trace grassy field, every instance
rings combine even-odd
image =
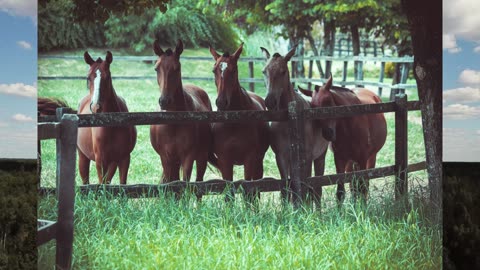
[[[371,181],[371,199],[367,209],[359,210],[347,203],[342,213],[337,212],[335,198],[335,187],[324,188],[322,215],[307,206],[299,210],[280,207],[278,193],[263,194],[260,209],[253,211],[245,208],[240,198],[231,206],[225,204],[222,196],[206,196],[202,204],[198,204],[188,197],[179,203],[167,198],[131,200],[124,198],[77,196],[75,211],[74,267],[80,269],[129,269],[142,267],[146,269],[227,269],[293,268],[304,269],[332,269],[379,268],[438,269],[441,263],[441,236],[439,227],[429,224],[425,202],[427,181],[425,171],[409,174],[410,200],[413,209],[405,215],[393,210],[393,176]],[[159,183],[161,172],[160,158],[150,145],[149,126],[137,126],[138,138],[132,157],[128,180],[129,184],[143,183],[152,184]],[[113,83],[117,93],[125,98],[131,112],[156,111],[160,94],[156,80],[129,81],[120,80]],[[79,101],[87,92],[86,81],[38,81],[39,96],[61,97],[75,109]],[[68,60],[39,59],[39,76],[86,75],[88,66],[82,61]],[[425,160],[422,128],[419,112],[409,112],[408,137],[409,163]],[[55,186],[55,145],[53,141],[43,141],[42,146],[42,186]],[[123,53],[113,51],[112,75],[155,75],[152,64],[115,60],[115,56]],[[387,113],[388,136],[386,144],[377,156],[377,167],[394,164],[394,114]],[[213,61],[191,61],[182,64],[182,75],[187,76],[212,76]],[[54,248],[51,244],[39,249],[39,268],[48,268],[54,260]],[[54,218],[54,197],[39,200],[39,218]],[[264,161],[264,176],[279,177],[273,152],[269,148]],[[216,97],[215,83],[211,82],[192,82],[202,87],[208,92],[213,104]],[[182,55],[199,56],[210,56],[208,50],[192,50],[186,49]],[[333,157],[329,150],[326,162],[326,174],[334,173]],[[239,65],[239,77],[248,78],[247,62]],[[204,179],[220,178],[220,173],[208,169]],[[94,49],[89,51],[93,58],[105,56],[105,50]],[[266,96],[264,84],[256,84],[256,91],[262,98]],[[262,63],[256,63],[254,77],[261,78]],[[243,168],[236,167],[234,179],[243,179]],[[91,163],[91,183],[96,183],[95,169]],[[417,92],[407,92],[410,101],[418,99]],[[54,53],[69,55],[83,55],[82,51]],[[118,184],[118,173],[111,183]],[[82,183],[77,172],[77,184]],[[388,97],[388,91],[384,91],[384,97]],[[373,77],[365,80],[378,81]]]

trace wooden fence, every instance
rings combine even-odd
[[[425,161],[408,165],[407,144],[407,114],[409,110],[420,110],[420,104],[417,100],[408,102],[405,94],[396,95],[395,101],[386,103],[309,109],[299,109],[294,102],[290,103],[288,110],[276,111],[232,111],[210,112],[160,112],[118,113],[84,114],[78,115],[78,127],[118,126],[164,124],[198,121],[205,122],[277,121],[289,121],[290,150],[292,159],[291,170],[292,174],[290,179],[282,179],[266,178],[254,181],[241,180],[232,182],[219,179],[208,180],[203,182],[193,182],[175,181],[167,184],[151,185],[88,185],[80,186],[80,192],[85,193],[103,190],[117,194],[121,193],[131,197],[152,196],[158,196],[160,190],[167,190],[178,192],[188,189],[198,194],[205,194],[223,192],[225,188],[232,186],[248,191],[267,192],[284,190],[287,186],[287,181],[291,181],[295,203],[299,202],[305,198],[305,188],[311,188],[316,189],[341,182],[348,183],[359,177],[367,177],[371,179],[387,176],[395,175],[395,198],[400,198],[408,191],[407,173],[425,169]],[[341,174],[323,176],[305,177],[305,154],[304,139],[302,134],[304,121],[310,119],[316,119],[350,117],[360,114],[377,113],[382,112],[395,112],[395,165]],[[51,134],[58,124],[50,122],[65,118],[66,109],[58,109],[56,118],[39,117],[38,134]],[[42,188],[41,193],[55,192],[55,190]],[[73,149],[75,145],[69,145]],[[60,155],[57,159],[63,159]],[[68,170],[74,170],[73,166]]]
[[[408,89],[417,88],[416,84],[406,84],[409,67],[413,61],[413,57],[383,57],[351,56],[312,56],[310,57],[293,57],[290,62],[293,67],[297,61],[308,62],[308,74],[307,78],[294,78],[294,68],[289,68],[292,72],[291,83],[306,83],[310,91],[312,83],[325,83],[327,79],[321,78],[312,78],[314,61],[323,61],[331,65],[332,62],[343,62],[342,80],[335,79],[335,83],[344,86],[354,86],[377,87],[380,97],[383,88],[394,89],[395,93],[404,93],[404,89]],[[255,83],[264,83],[264,78],[255,78],[254,65],[256,62],[265,63],[265,58],[261,57],[240,57],[239,62],[248,62],[249,74],[249,78],[239,78],[240,83],[249,83],[249,90],[255,92]],[[385,78],[385,64],[389,62],[401,64],[401,74],[400,83],[394,85],[384,82]],[[381,62],[378,81],[364,81],[364,74],[363,67],[364,62]],[[115,60],[152,62],[157,60],[158,56],[116,56]],[[38,76],[38,80],[85,80],[86,76]],[[152,71],[152,75],[146,76],[111,76],[115,80],[157,80],[155,75]],[[39,55],[39,59],[59,59],[83,61],[83,56],[67,56]],[[207,61],[213,63],[212,57],[193,57],[181,56],[181,62],[194,61]],[[189,81],[214,81],[213,75],[209,77],[204,77],[182,76],[182,80]],[[348,64],[352,61],[356,71],[354,80],[347,81]]]

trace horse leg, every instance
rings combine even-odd
[[[218,167],[222,175],[222,179],[226,180],[227,181],[233,181],[233,162],[226,161],[222,159],[218,158]],[[230,202],[234,200],[235,198],[235,187],[232,187],[229,192],[227,192],[225,200],[226,202]]]
[[[89,177],[90,159],[85,155],[84,155],[80,149],[78,149],[79,161],[79,171],[83,184],[84,185],[90,184],[89,183]]]
[[[203,182],[204,175],[206,171],[208,158],[208,155],[206,155],[204,159],[197,159],[196,163],[197,169],[196,167],[197,172],[196,177],[196,182]],[[197,191],[197,193],[196,191],[198,203],[199,201],[200,203],[203,195],[202,193]]]
[[[314,165],[314,170],[315,176],[323,176],[324,174],[325,166],[325,162],[326,150],[323,154],[313,161]],[[323,193],[322,187],[320,187],[317,189],[312,190],[312,197],[320,213],[321,209],[321,203],[322,191]]]
[[[258,180],[263,178],[263,167],[262,160],[263,162],[263,157],[260,159],[252,159],[244,165],[244,172],[245,180]],[[257,190],[253,190],[251,191],[247,191],[246,194],[246,201],[247,201],[253,205],[255,205],[259,202],[260,198],[260,192],[255,191]]]
[[[285,186],[281,191],[281,197],[284,202],[288,202],[289,201],[290,189],[290,182],[288,178],[288,171],[289,169],[287,160],[285,155],[283,155],[280,153],[275,155],[277,166],[278,167],[281,178],[282,179],[286,181],[286,185]]]
[[[126,158],[121,161],[120,162],[118,166],[119,168],[119,172],[120,184],[122,185],[126,185],[127,181],[127,176],[129,168],[131,158],[129,154]]]
[[[340,206],[342,205],[345,198],[345,187],[343,181],[339,181],[337,185],[337,194],[336,192],[338,206]],[[344,173],[345,173],[346,165],[346,161],[342,159],[335,155],[334,156],[335,163],[337,174]]]
[[[118,165],[118,163],[116,162],[109,162],[111,163],[106,163],[104,166],[104,168],[107,168],[107,170],[104,175],[104,177],[106,184],[110,184],[113,177],[116,172]]]
[[[162,163],[163,171],[161,182],[164,183],[168,183],[173,181],[180,180],[180,162],[174,159],[162,159]],[[175,199],[179,200],[180,198],[180,194],[179,192],[175,192]]]
[[[193,157],[187,156],[182,163],[182,167],[181,165],[182,171],[182,176],[183,181],[188,182],[190,182],[191,174],[192,174],[193,164],[194,160]]]

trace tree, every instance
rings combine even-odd
[[[402,6],[407,16],[411,34],[414,59],[414,75],[417,82],[419,97],[421,103],[422,115],[422,122],[424,130],[424,137],[426,152],[426,158],[432,208],[438,220],[441,224],[442,194],[441,184],[442,170],[442,32],[441,28],[442,24],[442,13],[441,4],[434,0],[428,0],[423,2],[419,2],[414,0],[402,0]]]

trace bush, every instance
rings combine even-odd
[[[84,48],[90,46],[99,47],[105,45],[105,38],[103,34],[103,24],[89,21],[78,22],[74,12],[75,6],[72,0],[52,0],[48,1],[41,1],[38,7],[38,44],[40,51],[49,51],[55,49],[67,49]]]
[[[230,23],[217,16],[207,13],[202,13],[199,9],[192,8],[193,4],[188,1],[172,1],[166,13],[161,13],[158,8],[154,9],[146,10],[144,14],[140,15],[119,16],[113,15],[106,21],[105,26],[106,30],[105,35],[107,39],[107,45],[113,47],[129,47],[138,53],[150,49],[155,38],[158,38],[162,44],[172,46],[180,39],[184,42],[185,46],[192,47],[205,47],[210,44],[219,50],[233,52],[238,46],[238,37]]]

